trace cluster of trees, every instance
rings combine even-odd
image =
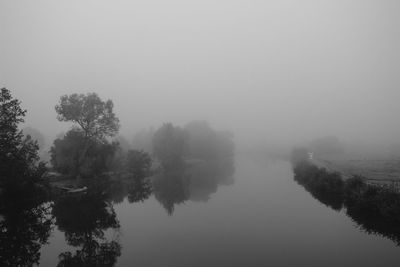
[[[51,163],[55,171],[75,177],[79,176],[88,177],[101,174],[108,171],[128,171],[134,173],[134,175],[144,175],[149,169],[151,164],[151,160],[149,155],[141,151],[126,149],[126,140],[120,137],[115,141],[109,140],[113,137],[115,137],[119,130],[119,120],[113,111],[113,102],[110,100],[104,101],[95,93],[87,94],[75,94],[62,96],[59,103],[56,107],[57,117],[60,121],[68,121],[74,123],[74,127],[63,136],[55,140],[50,152],[51,156]],[[123,146],[119,146],[122,141]]]
[[[231,134],[226,132],[219,132],[214,130],[204,121],[194,121],[189,123],[184,127],[175,126],[171,123],[167,123],[161,126],[154,134],[152,142],[154,155],[161,163],[166,168],[167,168],[185,160],[200,160],[214,163],[218,167],[222,167],[225,165],[233,166],[234,150],[234,145]]]
[[[153,146],[153,155],[160,162],[162,169],[152,178],[154,194],[156,198],[163,206],[169,214],[173,213],[175,205],[183,203],[188,200],[199,201],[207,201],[210,195],[217,190],[218,185],[229,183],[234,171],[234,145],[232,139],[232,135],[228,133],[215,131],[205,121],[195,121],[189,123],[182,128],[169,123],[162,125],[159,129],[155,131],[152,142]]]
[[[304,161],[297,164],[294,168],[295,180],[314,196],[318,200],[328,206],[336,210],[340,210],[345,207],[346,214],[356,222],[368,233],[385,236],[400,245],[400,230],[398,226],[400,222],[400,193],[395,187],[381,187],[367,184],[362,177],[356,176],[343,181],[340,175],[336,173],[330,173],[326,170],[312,165]]]
[[[121,252],[121,247],[117,240],[108,240],[104,233],[109,230],[118,231],[119,223],[111,203],[120,201],[127,195],[129,202],[137,202],[145,200],[153,193],[171,215],[174,206],[191,198],[204,201],[222,183],[226,182],[233,172],[233,145],[232,136],[227,133],[214,131],[206,122],[192,122],[182,128],[169,123],[162,126],[156,131],[150,130],[134,137],[146,151],[130,149],[126,140],[118,136],[119,122],[113,111],[113,104],[111,100],[103,101],[95,93],[87,94],[74,94],[61,97],[56,109],[60,121],[72,122],[73,126],[67,133],[57,138],[50,150],[52,170],[73,177],[101,177],[101,179],[82,179],[82,183],[88,186],[87,193],[78,197],[53,194],[50,203],[45,173],[49,170],[40,159],[39,154],[44,145],[44,139],[40,132],[32,128],[19,129],[20,124],[24,122],[26,111],[20,107],[21,102],[13,98],[9,90],[2,87],[0,97],[0,205],[2,217],[0,224],[0,261],[8,266],[30,266],[39,263],[41,246],[47,242],[54,224],[64,233],[68,244],[77,248],[73,251],[67,251],[60,254],[58,266],[114,266]],[[148,178],[153,161],[150,152],[163,166],[152,178]],[[109,171],[133,177],[135,179],[110,179]]]
[[[23,123],[26,114],[26,110],[22,109],[20,105],[20,101],[12,97],[10,91],[2,87],[0,94],[0,186],[4,191],[2,195],[7,194],[13,195],[22,190],[26,193],[32,194],[41,188],[36,185],[44,185],[43,175],[46,169],[44,163],[40,162],[38,153],[39,149],[38,142],[32,139],[30,135],[24,136],[23,131],[19,130],[19,124]]]
[[[342,179],[340,173],[333,173],[329,172],[325,169],[319,168],[314,165],[310,164],[306,162],[303,162],[295,165],[294,170],[295,175],[294,178],[298,183],[304,186],[307,191],[308,191],[316,198],[326,205],[336,210],[341,210],[343,206],[344,181]]]
[[[101,174],[108,171],[126,171],[137,177],[148,174],[152,161],[149,153],[142,150],[127,149],[119,144],[128,142],[119,136],[118,141],[112,140],[118,132],[120,127],[119,120],[113,110],[114,105],[111,100],[103,101],[95,92],[86,94],[74,94],[62,96],[55,108],[58,120],[73,123],[73,127],[65,134],[55,140],[50,150],[50,162],[54,170],[60,173],[74,177],[88,177]],[[139,146],[149,151],[163,166],[167,168],[188,160],[202,160],[214,164],[216,169],[227,170],[226,166],[232,166],[234,145],[230,134],[213,130],[205,121],[194,121],[183,127],[176,126],[170,123],[165,124],[155,131],[151,129],[135,136]],[[1,185],[17,183],[37,182],[45,170],[44,164],[39,164],[38,150],[44,145],[43,135],[31,128],[27,128],[25,132],[34,134],[38,140],[33,140],[30,135],[18,130],[18,124],[22,122],[26,112],[20,106],[20,102],[12,97],[9,91],[3,87],[1,94],[0,148],[1,152],[0,164]]]

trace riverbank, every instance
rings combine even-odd
[[[295,174],[294,179],[301,185],[315,198],[327,206],[339,211],[344,209],[347,215],[360,225],[366,232],[380,234],[394,241],[400,247],[400,229],[398,226],[400,222],[400,193],[396,186],[379,186],[371,183],[363,177],[359,176],[354,176],[345,180],[339,172],[331,172],[326,169],[316,166],[310,161],[305,160],[295,164],[293,169]]]

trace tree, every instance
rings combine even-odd
[[[20,101],[13,98],[9,90],[2,88],[0,94],[0,182],[7,187],[13,186],[12,187],[24,185],[31,185],[36,182],[41,178],[44,171],[44,164],[38,164],[38,145],[36,141],[33,141],[29,135],[25,137],[22,132],[18,128],[18,124],[24,122],[24,117],[27,111],[20,107]]]
[[[98,174],[107,170],[117,150],[117,142],[110,143],[107,141],[101,142],[97,140],[89,140],[89,147],[86,152],[86,157],[80,161],[80,156],[85,148],[86,141],[83,132],[79,129],[72,129],[62,138],[56,139],[50,151],[52,165],[56,171],[65,174],[74,175],[81,174],[87,176]]]
[[[22,129],[24,136],[31,136],[32,139],[36,141],[39,147],[39,151],[42,151],[44,148],[46,144],[45,138],[43,134],[38,130],[32,127],[25,127]]]
[[[151,166],[151,158],[149,154],[143,151],[133,150],[129,150],[127,155],[127,159],[126,166],[128,171],[133,174],[134,178],[137,179],[141,179],[147,176],[149,173]]]
[[[96,93],[89,93],[87,94],[75,94],[62,96],[59,103],[55,108],[58,115],[57,118],[60,121],[70,121],[77,124],[83,133],[84,142],[77,161],[79,167],[83,162],[88,152],[89,147],[93,142],[97,143],[98,142],[105,143],[107,137],[112,137],[119,131],[119,120],[113,112],[113,104],[112,100],[102,101]]]
[[[59,103],[55,108],[58,115],[57,118],[60,121],[70,121],[79,125],[85,134],[85,138],[102,140],[107,137],[112,137],[119,131],[119,120],[115,115],[113,111],[113,104],[112,100],[102,101],[96,93],[89,93],[87,94],[75,94],[62,96]]]
[[[153,146],[153,153],[155,157],[159,159],[164,166],[165,167],[171,166],[178,162],[182,161],[184,153],[186,149],[186,141],[187,135],[185,131],[179,127],[175,126],[170,123],[166,123],[155,132],[153,138],[152,142]]]

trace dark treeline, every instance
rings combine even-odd
[[[383,187],[367,184],[365,180],[359,176],[355,176],[344,181],[339,173],[330,173],[326,169],[317,167],[305,160],[304,150],[299,149],[293,153],[294,163],[294,179],[306,189],[310,194],[321,202],[335,210],[339,211],[344,208],[348,216],[358,224],[366,232],[371,234],[380,235],[390,239],[398,245],[400,245],[400,193],[395,188],[387,187]],[[304,160],[300,160],[302,153]]]

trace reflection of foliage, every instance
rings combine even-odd
[[[295,179],[298,183],[302,185],[316,198],[326,205],[336,210],[341,210],[343,203],[343,181],[338,173],[330,173],[324,169],[321,169],[313,165],[308,164],[304,162],[304,163],[297,165],[294,170],[295,174]]]
[[[74,255],[70,252],[65,252],[60,254],[59,257],[60,260],[57,266],[62,267],[96,267],[100,266],[109,267],[116,265],[117,259],[121,253],[121,247],[119,243],[115,241],[100,244],[100,243],[93,239],[89,239],[84,245],[82,249],[76,251]]]
[[[194,121],[189,123],[183,128],[178,127],[171,124],[165,124],[156,131],[153,138],[153,150],[155,157],[159,159],[162,164],[162,167],[159,173],[153,177],[153,185],[155,197],[162,204],[169,214],[173,213],[175,204],[182,203],[188,199],[197,200],[208,200],[210,194],[217,190],[218,185],[232,183],[232,176],[234,172],[234,144],[230,133],[216,131],[209,126],[207,122],[203,121]]]
[[[88,232],[99,238],[103,238],[105,230],[109,228],[118,228],[119,224],[117,220],[115,212],[110,204],[104,201],[104,200],[100,194],[88,194],[90,195],[63,197],[56,201],[54,206],[53,213],[56,219],[56,224],[60,230],[66,233],[67,241],[72,245],[79,245]]]
[[[367,184],[361,177],[354,177],[349,179],[344,182],[340,180],[340,175],[329,173],[325,170],[303,162],[294,167],[295,179],[301,184],[318,200],[336,210],[340,210],[342,206],[346,208],[346,214],[357,223],[358,223],[361,229],[370,234],[380,235],[390,239],[400,246],[400,230],[399,226],[400,220],[400,194],[396,189],[389,187],[380,187]]]
[[[131,184],[129,185],[128,190],[128,201],[131,203],[138,202],[142,202],[148,198],[149,198],[153,191],[151,184],[147,181],[142,179],[140,180],[136,180]]]
[[[221,167],[211,163],[201,162],[188,166],[182,163],[174,166],[173,168],[165,169],[153,177],[153,182],[154,194],[156,198],[163,206],[170,215],[173,213],[175,205],[183,203],[187,200],[198,201],[207,201],[212,193],[216,192],[219,185],[228,183],[230,176],[225,174],[230,174],[230,172],[226,170],[221,171]]]
[[[41,246],[45,244],[49,238],[52,227],[52,219],[50,211],[51,208],[49,204],[41,204],[36,206],[22,207],[13,207],[4,211],[2,215],[4,217],[2,221],[0,221],[0,258],[1,266],[31,266],[35,264],[39,264]]]
[[[76,251],[74,255],[70,252],[61,253],[59,266],[113,266],[120,254],[120,245],[115,241],[107,242],[104,236],[106,229],[119,229],[119,223],[116,217],[116,214],[113,208],[104,198],[102,194],[89,192],[88,195],[64,197],[56,201],[54,206],[53,213],[56,219],[56,224],[60,230],[65,232],[67,243],[73,246],[81,246],[80,250]]]
[[[153,182],[154,194],[157,200],[161,203],[170,216],[173,213],[175,204],[179,204],[182,203],[188,199],[188,179],[186,179],[184,165],[178,165],[171,169],[165,170],[154,177]]]

